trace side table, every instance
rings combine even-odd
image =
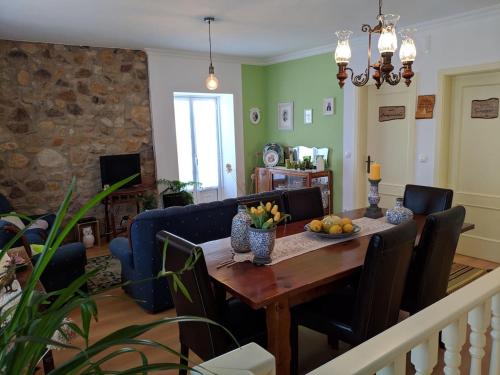
[[[110,235],[114,239],[119,233],[124,232],[124,230],[118,231],[116,227],[115,216],[113,210],[114,206],[121,204],[128,204],[135,203],[137,215],[140,211],[140,200],[139,198],[144,196],[146,192],[152,189],[152,187],[140,185],[134,187],[121,189],[114,192],[107,196],[103,201],[105,208],[106,234],[105,234],[108,241],[110,240]]]

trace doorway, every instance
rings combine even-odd
[[[367,162],[369,156],[372,161],[381,164],[382,180],[379,186],[379,192],[381,199],[379,206],[384,207],[394,207],[395,199],[403,196],[405,185],[414,181],[415,146],[415,120],[416,84],[415,80],[409,88],[404,85],[392,86],[384,85],[379,89],[372,85],[358,89],[358,108],[359,128],[357,153],[356,160],[358,161],[356,177],[357,184],[356,205],[360,207],[367,206],[368,187]],[[395,119],[388,121],[380,121],[379,113],[380,107],[404,107],[404,118]]]
[[[193,181],[197,182],[193,189],[193,194],[195,203],[209,202],[223,199],[234,194],[236,181],[234,168],[235,162],[234,113],[232,102],[232,95],[216,94],[174,93],[175,123],[177,147],[177,156],[179,172],[179,180],[185,182]]]
[[[447,77],[447,88],[444,101],[448,108],[443,114],[445,127],[438,143],[442,151],[447,153],[439,165],[440,184],[454,190],[454,205],[464,205],[467,211],[466,221],[475,223],[476,229],[461,236],[457,252],[467,255],[500,262],[500,232],[497,227],[500,222],[500,175],[498,171],[498,160],[500,160],[500,118],[494,115],[495,110],[488,109],[483,114],[477,107],[478,103],[485,103],[485,100],[500,98],[500,69],[486,73],[466,73]]]

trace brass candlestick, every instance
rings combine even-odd
[[[380,201],[380,197],[378,189],[378,186],[381,180],[382,179],[374,180],[369,178],[368,180],[370,183],[370,188],[368,196],[368,201],[370,205],[368,208],[367,206],[364,216],[375,219],[383,216],[382,209],[377,205]]]

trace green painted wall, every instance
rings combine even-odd
[[[255,165],[255,152],[261,152],[265,143],[275,142],[285,146],[329,147],[329,167],[333,170],[334,178],[334,210],[339,212],[342,208],[342,169],[343,147],[343,95],[336,79],[336,67],[330,54],[324,54],[262,67],[244,65],[242,70],[243,80],[243,90],[244,116],[248,117],[248,109],[256,105],[263,110],[263,120],[259,126],[252,125],[247,118],[244,123],[245,128],[253,126],[250,130],[245,129],[245,162],[248,173]],[[278,102],[294,102],[294,131],[279,131],[277,127],[278,115]],[[324,116],[322,107],[324,98],[335,97],[336,109],[334,116]],[[305,125],[303,119],[303,113],[306,108],[313,108],[313,125]]]
[[[247,193],[252,192],[252,181],[250,178],[254,168],[262,165],[262,161],[257,159],[256,153],[262,153],[263,146],[267,143],[266,127],[266,108],[267,104],[266,89],[266,74],[264,66],[242,65],[243,118],[244,136],[245,175],[246,177],[246,189]],[[252,124],[249,117],[249,110],[254,107],[261,108],[261,122],[257,125]],[[257,162],[261,163],[256,165]]]

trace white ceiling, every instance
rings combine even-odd
[[[173,0],[0,0],[0,39],[39,41],[80,45],[134,48],[164,48],[197,51],[208,51],[207,25],[202,22],[203,16],[212,15],[218,19],[213,26],[213,47],[215,53],[260,58],[269,58],[296,51],[308,49],[336,42],[334,32],[339,29],[348,28],[360,34],[359,29],[362,23],[374,24],[378,8],[377,0]],[[500,0],[385,0],[383,12],[401,14],[400,25],[411,25],[430,20],[454,15],[497,4]]]

